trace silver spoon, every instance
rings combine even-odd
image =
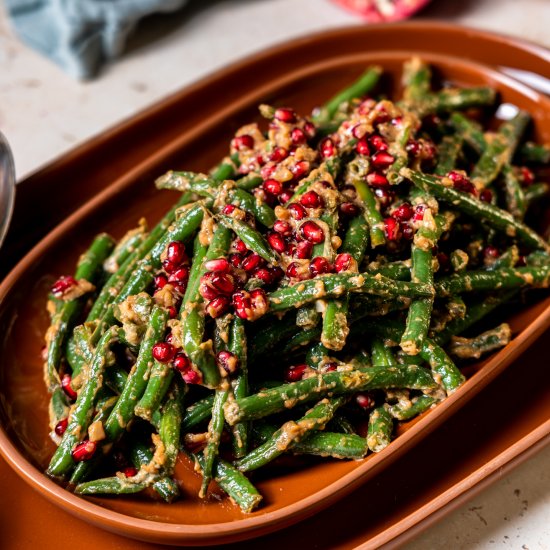
[[[9,224],[12,216],[15,194],[15,170],[12,152],[8,142],[0,131],[0,248],[2,244],[8,229]]]

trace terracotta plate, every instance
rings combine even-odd
[[[177,470],[184,485],[185,498],[170,506],[137,499],[81,499],[67,492],[41,474],[53,448],[47,437],[46,414],[47,397],[43,387],[39,354],[47,319],[43,308],[47,287],[57,274],[69,271],[85,245],[98,230],[107,230],[118,236],[144,214],[151,221],[157,219],[173,198],[169,193],[155,193],[150,182],[153,176],[168,168],[181,167],[204,170],[221,157],[232,130],[255,115],[255,105],[261,101],[291,104],[305,112],[351,80],[369,63],[381,63],[391,75],[390,84],[398,82],[401,64],[410,54],[406,52],[380,52],[344,56],[299,68],[227,103],[225,109],[211,113],[205,112],[203,123],[183,133],[119,179],[54,230],[21,261],[0,287],[0,320],[3,331],[0,349],[3,359],[0,376],[0,416],[3,428],[0,432],[0,450],[11,465],[49,499],[91,522],[117,532],[145,540],[168,543],[207,544],[254,536],[300,520],[340,498],[396,460],[477,393],[527,347],[550,323],[550,300],[546,299],[513,316],[510,321],[517,336],[506,349],[469,370],[469,380],[460,390],[433,411],[404,427],[402,435],[383,452],[360,462],[325,462],[272,474],[257,481],[266,503],[260,511],[246,517],[227,501],[199,502],[195,495],[199,481],[183,461]],[[441,77],[463,85],[489,84],[501,92],[503,100],[529,110],[535,119],[535,137],[550,142],[550,106],[547,99],[487,68],[455,59],[426,53],[424,57],[436,66]]]

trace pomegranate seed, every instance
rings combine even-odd
[[[401,126],[403,121],[402,117],[400,116],[394,118],[390,121],[393,126]]]
[[[330,158],[336,155],[336,148],[334,143],[332,139],[326,136],[320,143],[319,148],[321,155],[325,159]]]
[[[422,204],[420,204],[415,207],[414,211],[413,220],[416,221],[422,221],[424,217],[425,209],[426,211],[426,205]]]
[[[357,124],[351,129],[351,133],[355,139],[361,139],[365,136],[366,130],[366,126],[367,125],[359,123],[361,124]]]
[[[379,202],[382,207],[387,207],[392,203],[394,199],[394,195],[393,191],[379,187],[375,187],[373,191]]]
[[[277,252],[282,253],[286,251],[287,245],[283,237],[279,233],[275,232],[270,232],[267,236],[267,240],[270,246]]]
[[[251,272],[258,268],[263,262],[261,257],[256,253],[250,253],[244,260],[242,264],[242,268],[247,272]]]
[[[374,154],[371,159],[373,165],[378,168],[385,168],[391,165],[395,161],[394,157],[390,154],[386,152],[381,151]]]
[[[189,269],[186,267],[180,267],[170,274],[168,278],[168,282],[173,283],[187,283],[189,276]]]
[[[234,268],[240,268],[244,257],[240,254],[238,253],[234,253],[229,255],[228,259],[230,263]]]
[[[174,306],[170,306],[167,308],[170,319],[172,319],[176,318],[178,313],[176,308]],[[182,285],[177,285],[180,286]],[[182,294],[184,293],[183,291]]]
[[[72,453],[73,459],[78,462],[82,462],[91,459],[95,452],[97,448],[96,443],[89,440],[85,440],[78,444],[73,448]]]
[[[479,196],[479,197],[482,202],[491,203],[493,196],[493,192],[489,189],[485,189],[483,190],[482,190]]]
[[[316,134],[316,130],[315,125],[311,122],[307,121],[304,125],[304,131],[309,138],[313,138]]]
[[[300,204],[307,208],[320,208],[323,204],[323,199],[319,195],[319,194],[314,191],[307,191],[300,199]]]
[[[166,259],[162,261],[163,268],[166,272],[166,273],[170,274],[177,270],[179,266],[176,264]]]
[[[269,160],[273,162],[278,163],[288,157],[288,150],[282,147],[275,147],[269,156]]]
[[[191,363],[189,359],[186,355],[182,353],[178,353],[174,358],[172,363],[174,368],[181,372],[185,372],[191,368]]]
[[[269,307],[267,296],[264,290],[260,288],[256,288],[250,292],[250,297],[253,314],[252,321],[258,318],[266,313]]]
[[[355,148],[357,152],[358,153],[364,155],[369,155],[371,151],[368,143],[366,138],[361,138],[357,143]]]
[[[300,229],[300,233],[303,238],[308,241],[314,244],[318,244],[324,242],[325,238],[324,232],[318,224],[312,221],[306,221],[301,225]]]
[[[350,184],[345,184],[347,185],[342,186],[341,191],[344,196],[345,197],[349,200],[354,200],[357,196],[357,192],[355,186]]]
[[[296,145],[300,145],[305,143],[306,141],[306,136],[304,132],[304,131],[299,128],[294,128],[291,132],[291,139],[293,144]]]
[[[309,162],[305,161],[300,161],[295,164],[295,165],[291,167],[291,171],[294,177],[294,178],[299,179],[309,171],[309,166],[310,168]]]
[[[277,180],[273,179],[268,179],[264,181],[262,186],[265,191],[271,194],[276,196],[280,194],[283,190],[283,188],[282,183]]]
[[[310,259],[313,251],[313,244],[308,241],[302,241],[297,244],[293,256],[298,259]]]
[[[51,292],[57,297],[61,296],[71,288],[77,285],[78,283],[74,277],[70,276],[62,276],[51,286]]]
[[[173,241],[168,244],[166,251],[166,259],[173,264],[178,265],[188,260],[184,244],[179,241]]]
[[[232,276],[228,274],[224,273],[217,273],[217,272],[212,275],[211,282],[212,286],[220,293],[226,295],[230,295],[235,289],[234,281]]]
[[[526,258],[524,255],[520,255],[516,264],[517,267],[523,267],[527,265],[526,262]]]
[[[175,354],[175,349],[173,345],[169,343],[165,342],[158,342],[153,346],[152,351],[153,358],[158,361],[162,363],[166,363],[170,362],[173,358]]]
[[[230,266],[229,261],[225,258],[218,258],[205,262],[204,266],[207,271],[218,272],[225,272],[229,271]]]
[[[67,428],[68,424],[68,418],[64,418],[57,423],[54,429],[56,435],[60,436],[61,438],[65,432]]]
[[[278,195],[278,199],[281,204],[284,204],[291,200],[293,195],[293,192],[289,190],[284,191]]]
[[[357,216],[360,212],[360,207],[357,205],[351,202],[345,202],[339,205],[339,209],[340,213],[344,215],[349,217],[353,217]]]
[[[309,267],[310,273],[315,276],[332,272],[332,267],[330,263],[326,258],[321,256],[317,256],[311,260]]]
[[[347,253],[342,253],[337,255],[335,261],[334,265],[336,272],[340,273],[341,272],[350,270],[354,265],[355,261],[351,254]]]
[[[172,332],[170,332],[166,335],[165,340],[165,342],[171,344],[172,344],[173,339],[173,335]]]
[[[361,393],[356,395],[356,401],[359,406],[363,409],[369,409],[374,405],[374,401],[373,400],[368,394]]]
[[[292,229],[291,225],[287,222],[283,220],[277,220],[274,222],[273,229],[274,231],[282,235],[288,236],[292,233]]]
[[[136,468],[133,466],[128,466],[122,470],[122,472],[126,478],[134,477],[138,472],[137,468]]]
[[[298,278],[298,274],[299,264],[295,262],[293,262],[288,265],[286,272],[286,276],[289,278]]]
[[[230,215],[234,213],[237,208],[235,205],[231,204],[226,204],[222,209],[222,213],[225,215]]]
[[[522,183],[525,186],[529,186],[533,184],[535,180],[535,176],[532,170],[531,170],[527,167],[524,166],[520,168],[520,175]]]
[[[413,156],[418,156],[421,150],[421,146],[419,142],[415,140],[409,140],[407,144],[405,150]]]
[[[292,109],[288,108],[277,108],[274,113],[274,118],[280,121],[287,123],[292,123],[296,121],[296,113]]]
[[[393,241],[398,240],[399,236],[399,231],[400,229],[399,224],[394,218],[391,217],[384,219],[384,223],[386,236],[388,240]]]
[[[435,114],[430,114],[425,116],[422,120],[422,126],[426,128],[433,129],[434,129],[441,124],[441,120],[439,116]]]
[[[322,367],[323,372],[332,372],[337,370],[337,364],[334,362],[330,362],[326,364]]]
[[[263,267],[258,269],[253,272],[252,276],[255,278],[260,280],[266,284],[271,284],[274,280],[273,276],[271,272],[268,268]]]
[[[495,259],[499,257],[500,253],[497,247],[491,245],[487,245],[489,246],[486,246],[483,252],[485,257],[489,259]]]
[[[202,297],[206,300],[211,300],[215,298],[219,295],[219,292],[211,286],[212,284],[212,280],[213,274],[210,272],[201,277],[199,287],[199,291]]]
[[[464,175],[462,173],[455,171],[451,171],[446,174],[447,179],[448,178],[452,180],[454,189],[464,192],[472,194],[477,194],[475,188],[471,181]]]
[[[376,172],[372,172],[368,174],[367,174],[366,178],[369,185],[378,186],[385,186],[389,184],[388,180],[387,179],[383,174]]]
[[[253,137],[247,134],[244,134],[240,136],[236,136],[233,140],[233,145],[236,150],[242,149],[252,149],[254,146],[254,141]]]
[[[236,251],[237,252],[241,254],[245,254],[248,250],[244,242],[240,239],[236,239],[233,243],[233,247]]]
[[[184,381],[188,384],[200,384],[202,380],[202,375],[191,368],[184,373],[182,373],[182,377]]]
[[[163,274],[159,274],[154,277],[154,284],[155,290],[158,290],[163,288],[168,282],[168,278]]]
[[[238,291],[233,294],[232,300],[237,316],[242,319],[249,319],[251,316],[251,309],[252,307],[250,298],[250,294],[246,291]]]
[[[238,358],[233,353],[224,350],[219,352],[216,358],[218,366],[229,375],[235,373],[238,367]]]
[[[301,364],[299,365],[294,365],[289,367],[286,370],[284,377],[287,382],[293,382],[301,380],[303,376],[308,368],[307,364]]]
[[[61,386],[66,395],[71,399],[74,400],[77,398],[77,392],[73,389],[71,385],[72,379],[70,374],[66,374],[62,377],[61,382]]]
[[[226,296],[219,296],[207,303],[206,307],[206,311],[209,316],[213,318],[218,318],[222,315],[228,311],[230,304],[230,299]]]
[[[401,232],[404,239],[408,240],[412,240],[414,236],[414,229],[410,224],[406,223],[402,223],[401,225],[400,223]]]
[[[307,215],[306,211],[302,205],[297,203],[291,203],[287,208],[292,218],[296,219],[294,220],[299,220],[303,219]]]
[[[406,221],[410,220],[414,213],[414,212],[410,204],[405,202],[400,205],[393,211],[391,215],[396,219],[400,221]]]
[[[437,153],[437,149],[434,143],[430,140],[425,139],[421,141],[421,146],[420,157],[424,160],[433,160]]]
[[[382,136],[378,135],[373,135],[368,138],[368,142],[371,147],[375,150],[381,152],[387,151],[389,146],[387,142]]]
[[[275,170],[276,168],[276,164],[274,163],[270,163],[263,166],[260,171],[260,174],[263,179],[268,179]]]
[[[379,112],[378,112],[376,117],[373,122],[374,125],[382,124],[389,121],[390,119],[389,113],[385,112],[384,107],[380,108],[379,107]]]
[[[273,281],[273,282],[278,281],[284,276],[284,272],[281,268],[277,266],[272,266],[274,267],[269,268]]]

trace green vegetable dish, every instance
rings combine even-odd
[[[498,121],[496,92],[489,88],[432,90],[430,68],[416,57],[404,65],[402,98],[394,102],[380,94],[381,67],[370,67],[359,80],[306,118],[287,107],[259,106],[266,124],[249,124],[236,131],[226,158],[208,174],[170,171],[156,180],[157,188],[174,190],[175,206],[150,230],[143,219],[119,241],[100,233],[80,258],[74,275],[61,277],[53,285],[48,305],[52,323],[46,334],[45,379],[50,395],[50,425],[57,448],[46,472],[81,495],[145,493],[171,502],[181,491],[173,473],[179,452],[188,454],[203,477],[199,496],[205,499],[214,480],[244,512],[252,512],[262,500],[250,473],[284,454],[318,455],[338,459],[361,459],[390,445],[396,426],[436,406],[466,381],[460,367],[510,342],[510,326],[479,321],[505,302],[524,300],[526,289],[547,289],[550,277],[550,249],[546,240],[527,223],[545,199],[549,185],[542,180],[550,158],[548,146],[527,141],[530,114],[516,109],[509,119]]]

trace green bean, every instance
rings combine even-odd
[[[291,287],[282,288],[273,292],[268,295],[271,312],[278,312],[294,307],[298,307],[315,300],[325,298],[336,298],[347,292],[367,293],[382,296],[389,298],[402,296],[406,297],[425,296],[433,296],[433,289],[428,285],[417,283],[407,283],[388,279],[382,276],[373,276],[367,273],[358,273],[343,272],[339,274],[318,276],[314,279],[301,282]]]
[[[380,66],[371,66],[350,86],[341,91],[333,97],[318,110],[312,118],[316,124],[320,125],[330,123],[343,104],[349,103],[352,99],[362,97],[371,91],[378,83],[382,70]]]
[[[511,339],[511,331],[510,327],[507,323],[503,323],[494,328],[484,332],[473,338],[467,338],[456,336],[452,338],[450,348],[450,353],[462,359],[470,359],[472,358],[479,359],[482,355],[503,347],[509,343]]]
[[[492,271],[497,270],[504,267],[514,267],[519,259],[519,248],[515,245],[513,245],[504,252],[491,263],[486,266],[486,269]]]
[[[315,327],[311,329],[295,331],[295,334],[287,340],[281,351],[282,355],[286,356],[294,352],[303,348],[319,338],[321,333],[321,327]]]
[[[64,346],[68,335],[82,310],[87,298],[86,292],[85,295],[63,301],[53,319],[46,338],[47,344],[47,356],[45,367],[49,390],[53,391],[60,383],[59,368]],[[103,263],[114,247],[113,238],[106,234],[100,234],[95,238],[90,247],[80,258],[74,275],[77,281],[83,280],[93,283],[96,279]]]
[[[487,187],[498,175],[504,166],[509,163],[517,147],[520,138],[530,120],[530,115],[524,111],[519,111],[516,116],[501,125],[497,134],[489,134],[485,137],[487,145],[478,162],[471,173],[471,178],[475,185],[479,188]]]
[[[251,513],[259,505],[263,498],[252,484],[247,477],[231,464],[222,459],[218,459],[215,463],[213,473],[214,479],[218,484],[238,505],[244,513]],[[200,467],[204,465],[204,458],[201,453],[194,456]]]
[[[158,480],[154,481],[152,487],[166,502],[171,502],[180,495],[178,484],[174,480],[166,476],[161,476]],[[134,442],[130,452],[132,461],[135,467],[139,469],[144,466],[150,463],[153,458],[153,454],[147,446],[139,442]]]
[[[208,429],[207,445],[203,454],[204,460],[202,464],[202,469],[203,477],[199,494],[199,498],[205,498],[207,493],[208,487],[212,479],[213,473],[213,468],[219,452],[219,446],[224,425],[224,414],[223,407],[227,400],[229,393],[229,389],[218,389],[216,391],[212,408],[212,414]]]
[[[403,98],[405,102],[422,102],[430,95],[431,72],[430,67],[426,64],[418,57],[414,57],[403,64]]]
[[[172,385],[171,390],[167,397],[166,401],[162,407],[162,414],[160,423],[159,434],[164,450],[162,465],[162,471],[169,476],[173,474],[180,446],[181,426],[184,412],[183,407],[185,388],[183,381],[177,380]]]
[[[105,260],[103,264],[105,272],[112,274],[117,272],[121,265],[128,259],[147,237],[147,226],[143,218],[139,223],[138,227],[127,232],[120,240],[109,256]]]
[[[436,381],[440,382],[448,394],[454,393],[465,380],[464,376],[456,366],[452,360],[440,346],[428,338],[424,343],[419,355],[429,363]]]
[[[550,163],[550,147],[547,145],[538,144],[528,141],[522,145],[517,153],[521,162],[537,164],[546,164]]]
[[[390,262],[386,264],[379,265],[375,262],[375,266],[368,265],[368,274],[375,275],[379,274],[390,279],[402,281],[410,281],[411,275],[411,260],[406,260],[404,261],[400,261]]]
[[[247,353],[247,338],[244,321],[238,317],[234,317],[233,321],[230,328],[229,351],[239,358],[239,368],[238,373],[233,383],[233,394],[236,399],[241,399],[249,396],[248,368]],[[246,454],[248,450],[248,435],[250,427],[248,423],[244,422],[236,424],[232,429],[233,433],[233,453],[236,458],[240,458]]]
[[[310,330],[315,328],[318,324],[321,318],[321,314],[317,310],[315,302],[312,302],[300,307],[296,313],[296,320],[295,324],[299,327],[304,330]]]
[[[203,299],[199,291],[200,278],[206,271],[204,264],[210,260],[225,256],[230,246],[231,232],[222,225],[218,225],[213,235],[212,240],[204,257],[204,261],[197,272],[190,274],[194,277],[192,286],[188,286],[184,298],[180,315],[182,327],[182,340],[184,349],[191,361],[195,364],[202,374],[204,384],[214,388],[219,383],[219,372],[212,351],[212,343],[203,343],[205,324],[205,315],[202,305]]]
[[[550,281],[550,266],[543,266],[539,267],[524,267],[510,268],[504,267],[490,271],[471,271],[450,275],[441,279],[435,284],[436,292],[438,296],[449,296],[459,293],[483,290],[489,291],[494,290],[504,290],[529,286],[535,288],[548,288]]]
[[[294,446],[295,442],[299,442],[303,438],[307,436],[311,431],[322,430],[334,415],[337,409],[345,403],[346,399],[344,396],[331,399],[323,399],[300,419],[296,421],[289,421],[273,434],[270,440],[255,449],[243,458],[237,462],[237,468],[241,471],[245,472],[257,469],[267,464]]]
[[[367,440],[368,448],[373,452],[377,453],[383,450],[390,443],[393,430],[393,420],[387,409],[387,406],[381,406],[372,411],[369,417]]]
[[[347,372],[332,371],[263,391],[245,398],[227,403],[225,407],[226,421],[231,425],[244,420],[251,420],[271,415],[293,407],[298,404],[322,398],[330,394],[342,394],[373,389],[382,389],[390,387],[405,387],[413,389],[429,389],[434,387],[433,379],[427,370],[416,366],[398,366],[384,367],[375,366],[365,369],[358,369]]]
[[[509,165],[504,165],[502,170],[504,177],[504,191],[506,208],[512,215],[515,219],[520,220],[524,218],[527,207],[527,203],[524,192],[519,181],[517,176]]]
[[[450,204],[458,210],[477,219],[482,220],[488,226],[507,235],[515,238],[530,248],[546,250],[550,249],[547,243],[534,231],[522,223],[514,219],[512,215],[504,210],[490,204],[482,202],[471,195],[454,189],[442,184],[442,180],[436,177],[406,169],[402,173],[419,188],[431,193],[442,201]]]
[[[478,153],[481,154],[487,148],[487,143],[483,132],[479,124],[469,119],[459,112],[455,112],[450,115],[449,120],[450,124],[455,130],[457,135],[460,135],[464,141]]]
[[[185,433],[211,416],[212,409],[214,401],[214,395],[212,394],[198,401],[187,408],[184,414],[182,424],[182,429]]]
[[[172,381],[174,374],[174,370],[169,363],[162,363],[155,360],[153,363],[147,385],[141,398],[135,407],[134,411],[136,415],[146,420],[150,420],[152,413],[157,410],[168,390]]]
[[[432,95],[423,108],[421,113],[426,114],[433,112],[439,113],[457,110],[461,110],[473,107],[480,107],[492,105],[496,97],[496,93],[494,89],[487,87],[472,87],[474,88],[454,89],[445,89]]]
[[[435,172],[436,175],[443,176],[455,168],[458,157],[462,148],[463,140],[463,136],[460,134],[455,134],[450,136],[444,136],[438,147],[438,160]]]
[[[226,227],[235,232],[238,237],[242,240],[249,249],[258,254],[265,260],[275,265],[280,264],[280,256],[271,248],[262,234],[243,221],[224,215],[220,216],[220,217],[220,222]]]
[[[404,421],[409,420],[431,408],[436,403],[436,399],[428,395],[421,395],[413,399],[406,407],[400,403],[388,406],[388,413],[394,418],[400,421]]]
[[[371,343],[371,352],[372,364],[378,366],[394,366],[398,364],[394,356],[389,347],[384,344],[380,339],[374,338]]]
[[[305,361],[307,365],[317,370],[325,359],[330,356],[330,349],[326,348],[322,343],[323,342],[318,342],[309,349],[306,355]]]
[[[114,442],[120,437],[130,421],[135,416],[134,409],[145,390],[153,362],[152,348],[156,342],[163,341],[168,317],[167,311],[160,307],[154,306],[150,321],[142,341],[136,363],[131,371],[126,384],[115,407],[104,424],[104,430],[108,442]]]
[[[231,191],[229,195],[230,197],[231,203],[249,212],[264,226],[268,228],[271,228],[276,219],[273,209],[268,205],[262,202],[257,201],[255,197],[246,191],[241,189],[236,189]]]
[[[369,227],[369,231],[370,241],[372,248],[385,244],[384,222],[379,210],[379,206],[377,200],[369,186],[363,181],[359,180],[355,180],[354,185],[357,191],[358,195],[362,202],[364,207],[364,215]]]
[[[86,381],[81,388],[74,406],[69,417],[69,422],[60,444],[53,456],[47,470],[48,475],[55,477],[65,476],[75,464],[72,455],[72,451],[75,445],[83,439],[91,420],[97,393],[101,385],[102,377],[106,362],[106,355],[110,346],[117,340],[118,328],[112,328],[101,337],[95,352]]]

